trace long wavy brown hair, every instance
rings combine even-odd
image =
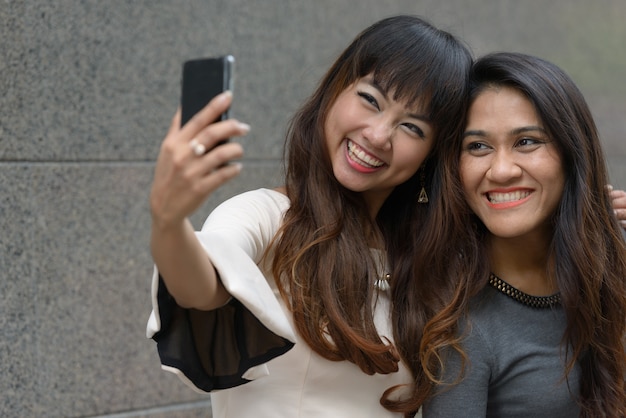
[[[421,186],[416,165],[416,174],[404,183],[397,186],[383,205],[375,220],[371,219],[362,196],[341,186],[334,177],[323,129],[327,113],[339,94],[359,79],[370,74],[385,91],[392,92],[394,100],[403,101],[409,106],[424,106],[434,128],[435,138],[434,153],[458,131],[465,108],[471,53],[459,40],[418,17],[402,15],[384,19],[364,30],[342,53],[323,78],[317,89],[294,116],[288,129],[285,152],[286,170],[286,190],[291,203],[274,243],[273,272],[278,281],[280,291],[292,311],[297,330],[312,349],[327,359],[351,361],[367,374],[390,373],[398,370],[398,354],[390,342],[381,340],[373,322],[374,284],[377,273],[370,249],[372,236],[381,231],[388,259],[392,269],[392,286],[396,277],[413,275],[414,247],[409,225],[422,222],[429,211],[428,205],[418,206],[417,199]],[[433,176],[429,171],[426,180],[427,185]]]
[[[532,102],[550,138],[558,145],[566,178],[562,200],[553,218],[554,232],[550,248],[551,256],[547,271],[553,272],[567,317],[562,343],[566,357],[566,377],[578,362],[582,369],[581,390],[578,396],[582,417],[626,417],[626,242],[616,219],[606,187],[608,180],[606,165],[594,120],[582,94],[569,77],[555,65],[535,57],[513,53],[495,53],[482,58],[474,64],[471,75],[471,101],[489,87],[508,86],[519,90]],[[490,269],[485,244],[488,232],[483,224],[458,197],[463,195],[458,168],[462,138],[458,136],[452,150],[442,160],[445,168],[443,182],[447,184],[446,200],[453,203],[449,209],[456,213],[453,234],[444,238],[456,244],[448,253],[432,262],[448,266],[440,278],[425,274],[425,280],[442,285],[443,293],[453,297],[425,326],[420,344],[421,366],[413,365],[413,369],[423,369],[417,375],[417,390],[422,389],[419,399],[437,379],[445,365],[441,356],[444,349],[455,349],[461,353],[457,324],[466,312],[469,300],[487,284]],[[413,294],[420,304],[420,294]]]

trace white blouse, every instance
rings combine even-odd
[[[225,287],[232,296],[230,311],[243,313],[224,315],[226,319],[204,319],[202,311],[189,312],[175,305],[163,285],[155,268],[152,291],[153,310],[148,323],[147,336],[157,340],[163,368],[175,373],[195,390],[211,393],[213,418],[234,417],[384,417],[401,417],[384,409],[379,402],[383,392],[392,386],[411,383],[410,373],[402,363],[397,373],[367,375],[349,361],[332,362],[318,355],[303,341],[293,326],[291,314],[280,297],[270,270],[260,263],[263,254],[280,226],[284,212],[289,208],[289,199],[281,193],[266,188],[240,194],[224,202],[212,212],[197,235],[216,269]],[[387,292],[379,290],[374,309],[374,320],[380,335],[392,341],[389,298]],[[211,375],[224,364],[236,364],[235,369],[224,365],[225,384],[204,383],[204,375]],[[243,338],[237,330],[249,330]],[[204,359],[202,352],[210,352]],[[172,352],[175,358],[167,358]],[[170,314],[171,309],[179,313]]]

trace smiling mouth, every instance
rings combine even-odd
[[[521,200],[529,196],[532,192],[528,190],[519,191],[504,193],[500,193],[490,192],[486,194],[487,199],[492,203],[496,204],[501,203],[513,202]]]
[[[356,144],[349,140],[348,139],[347,144],[348,155],[351,159],[357,163],[363,166],[370,168],[377,168],[382,167],[385,163],[367,153],[360,147]]]
[[[523,199],[529,196],[532,192],[529,190],[519,190],[515,192],[503,193],[495,193],[493,192],[487,193],[487,200],[492,203],[500,203],[515,202]]]

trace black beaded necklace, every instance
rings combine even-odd
[[[489,283],[492,287],[519,302],[528,306],[535,308],[549,308],[561,303],[561,298],[560,293],[548,296],[535,296],[529,295],[517,289],[505,282],[493,273],[491,273],[489,277]]]

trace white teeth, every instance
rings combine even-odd
[[[348,141],[348,151],[350,157],[356,160],[363,165],[373,168],[381,167],[385,163],[382,161],[374,158],[365,152],[357,145],[350,141]]]
[[[501,203],[521,200],[522,199],[530,195],[532,193],[529,191],[514,191],[516,192],[504,193],[488,193],[487,196],[491,203]]]

